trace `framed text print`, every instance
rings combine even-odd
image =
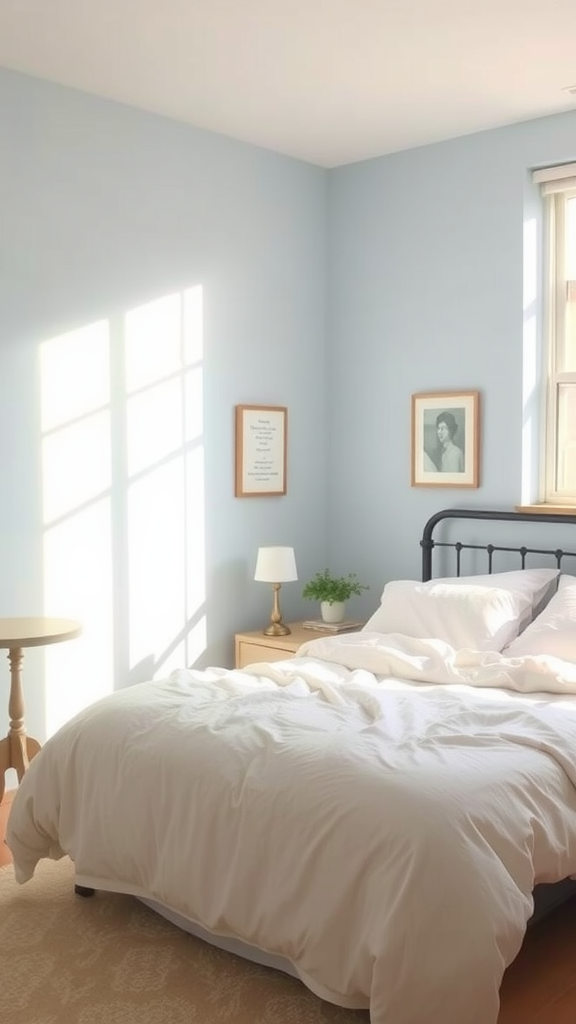
[[[282,495],[286,494],[287,416],[287,408],[272,406],[238,405],[236,409],[236,443],[235,496],[240,497],[256,497]]]
[[[421,393],[412,395],[411,486],[456,487],[478,488],[479,484],[479,391],[474,391]]]

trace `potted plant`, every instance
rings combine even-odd
[[[320,601],[322,620],[329,622],[339,622],[344,619],[345,611],[345,603],[352,595],[360,595],[363,590],[370,589],[367,585],[361,584],[354,573],[338,577],[333,575],[329,569],[325,569],[317,572],[314,577],[305,584],[302,593],[303,598]]]

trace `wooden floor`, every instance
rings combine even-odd
[[[497,1024],[576,1024],[576,896],[529,930],[520,954],[506,972],[501,991],[501,1010]],[[9,851],[3,842],[8,814],[13,792],[6,792],[0,808],[0,867],[11,862]]]
[[[5,791],[3,800],[0,804],[0,868],[5,865],[11,863],[11,857],[8,849],[4,843],[4,839],[7,819],[10,805],[15,791]]]
[[[529,930],[519,955],[506,972],[501,991],[501,1009],[498,1024],[576,1024],[576,897],[573,897]]]

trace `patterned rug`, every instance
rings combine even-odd
[[[0,869],[0,1022],[24,1024],[218,1024],[368,1024],[369,1012],[344,1010],[318,999],[296,980],[274,970],[263,968],[210,946],[186,934],[131,897],[101,893],[88,900],[74,896],[72,863],[66,858],[59,862],[41,862],[32,881],[18,887],[11,866]]]

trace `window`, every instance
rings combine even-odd
[[[545,278],[544,307],[544,337],[546,400],[544,460],[541,489],[543,500],[548,503],[573,506],[576,502],[576,164],[534,171],[534,180],[541,184],[544,206],[544,256]]]

